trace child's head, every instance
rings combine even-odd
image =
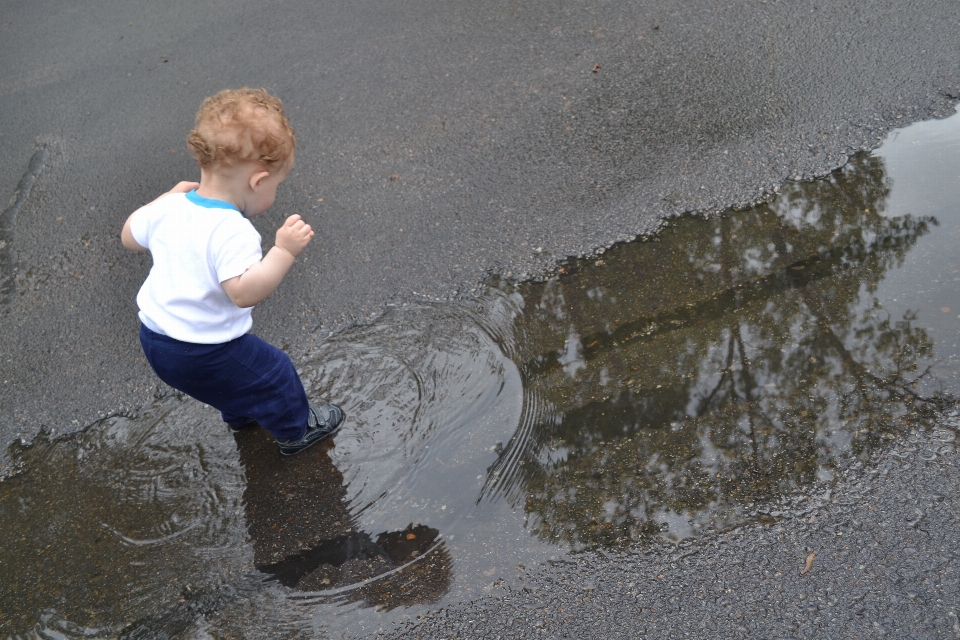
[[[293,155],[296,145],[294,132],[286,117],[280,100],[272,96],[266,90],[243,87],[235,90],[224,90],[204,100],[197,114],[194,128],[189,134],[187,139],[189,150],[202,169],[215,171],[249,163],[257,164],[271,171],[277,171],[286,166]]]

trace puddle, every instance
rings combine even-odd
[[[445,305],[409,305],[392,309],[374,324],[333,335],[300,363],[307,390],[342,403],[349,419],[335,439],[292,458],[280,458],[264,430],[252,429],[232,437],[214,412],[188,399],[166,398],[135,416],[111,417],[80,434],[12,449],[18,472],[0,483],[0,522],[7,543],[0,549],[0,635],[7,637],[297,637],[370,635],[434,607],[524,583],[525,569],[583,548],[636,546],[653,537],[679,539],[752,521],[773,522],[790,497],[827,481],[909,431],[929,424],[960,390],[960,258],[955,250],[960,232],[960,116],[897,131],[877,154],[859,156],[824,181],[786,184],[771,203],[708,219],[676,218],[654,239],[616,247],[598,259],[568,264],[562,277],[539,284],[494,283],[475,301]]]

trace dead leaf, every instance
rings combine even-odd
[[[811,571],[817,552],[812,552],[806,557],[805,566],[800,572],[800,575],[805,575]]]

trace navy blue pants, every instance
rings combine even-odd
[[[172,387],[221,411],[223,420],[232,425],[240,425],[251,419],[270,431],[277,439],[299,440],[305,432],[308,415],[308,400],[302,383],[289,357],[284,352],[254,335],[247,334],[223,344],[198,344],[179,341],[153,331],[141,324],[140,339],[146,358],[160,379]]]

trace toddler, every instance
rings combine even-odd
[[[337,431],[343,422],[343,411],[332,403],[312,407],[288,355],[252,334],[252,308],[271,294],[315,234],[299,215],[291,215],[277,231],[275,244],[264,257],[261,250],[261,237],[247,218],[264,213],[274,202],[278,186],[283,183],[294,163],[295,137],[279,100],[260,88],[221,91],[203,102],[187,140],[190,151],[200,166],[201,182],[181,182],[172,189],[128,216],[120,236],[126,249],[150,252],[154,263],[138,295],[141,345],[152,368],[165,383],[221,411],[222,418],[234,432],[258,424],[272,432],[283,455],[293,455]]]

